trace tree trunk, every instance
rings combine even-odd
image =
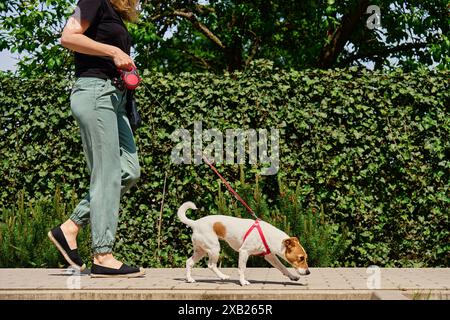
[[[329,42],[323,47],[318,60],[318,67],[323,68],[328,68],[332,67],[335,63],[339,55],[342,51],[345,45],[361,20],[361,18],[365,13],[369,4],[369,0],[359,0],[353,10],[343,16],[341,24],[329,37]]]
[[[242,55],[242,50],[239,39],[235,39],[233,45],[224,49],[225,57],[226,62],[228,71],[231,72],[242,69],[244,65],[244,63]]]

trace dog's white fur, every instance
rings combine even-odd
[[[217,263],[219,258],[220,246],[219,240],[225,240],[235,251],[239,252],[239,264],[238,268],[240,284],[244,286],[250,284],[245,278],[245,272],[247,260],[250,255],[264,252],[265,248],[258,231],[253,229],[244,242],[243,241],[244,236],[255,220],[248,219],[244,219],[221,215],[210,215],[194,221],[186,217],[186,211],[189,209],[198,209],[193,202],[184,202],[178,210],[177,214],[181,222],[182,222],[193,229],[192,240],[194,251],[193,256],[186,261],[186,277],[188,282],[195,282],[191,275],[191,269],[193,265],[206,255],[209,257],[208,266],[221,280],[230,278],[221,272],[217,267]],[[263,256],[270,264],[292,280],[298,280],[299,277],[291,273],[281,262],[277,257],[278,256],[282,258],[294,266],[300,275],[306,275],[310,273],[306,262],[307,256],[305,251],[296,238],[290,237],[284,232],[261,220],[260,225],[270,249],[271,253]]]

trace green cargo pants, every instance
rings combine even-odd
[[[70,219],[79,225],[86,225],[90,220],[92,237],[93,254],[112,252],[117,228],[120,197],[138,180],[140,173],[137,151],[125,109],[126,99],[126,91],[119,90],[111,84],[111,80],[107,80],[91,77],[79,77],[72,88],[71,97],[71,111],[79,126],[84,151],[90,173],[90,191],[75,209]]]

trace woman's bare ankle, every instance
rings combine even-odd
[[[94,263],[97,264],[102,264],[107,262],[113,259],[114,259],[112,253],[99,253],[94,255]]]
[[[121,267],[122,263],[113,257],[112,253],[101,253],[99,254],[95,254],[94,257],[94,264],[102,266],[111,268],[118,269]]]
[[[76,236],[81,228],[81,226],[75,223],[73,220],[69,219],[62,224],[61,225],[61,229],[64,231],[62,232],[69,234],[74,235]]]
[[[77,248],[77,244],[76,240],[78,233],[81,228],[82,227],[78,225],[70,219],[69,219],[62,224],[61,225],[61,229],[65,237],[70,249],[72,249],[72,250]]]

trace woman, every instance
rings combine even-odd
[[[140,170],[136,148],[132,132],[125,112],[126,92],[121,83],[119,70],[128,70],[135,66],[130,56],[131,38],[122,20],[133,21],[137,18],[137,8],[138,0],[79,0],[75,13],[69,19],[62,33],[61,44],[75,52],[75,74],[77,78],[71,93],[71,111],[79,126],[85,155],[90,173],[90,189],[88,194],[78,205],[69,219],[49,232],[49,237],[72,267],[81,271],[85,270],[85,265],[78,254],[76,238],[80,228],[90,222],[92,233],[92,247],[94,256],[91,277],[133,277],[142,276],[145,272],[140,268],[127,266],[114,258],[112,251],[116,233],[120,198],[139,178]]]

